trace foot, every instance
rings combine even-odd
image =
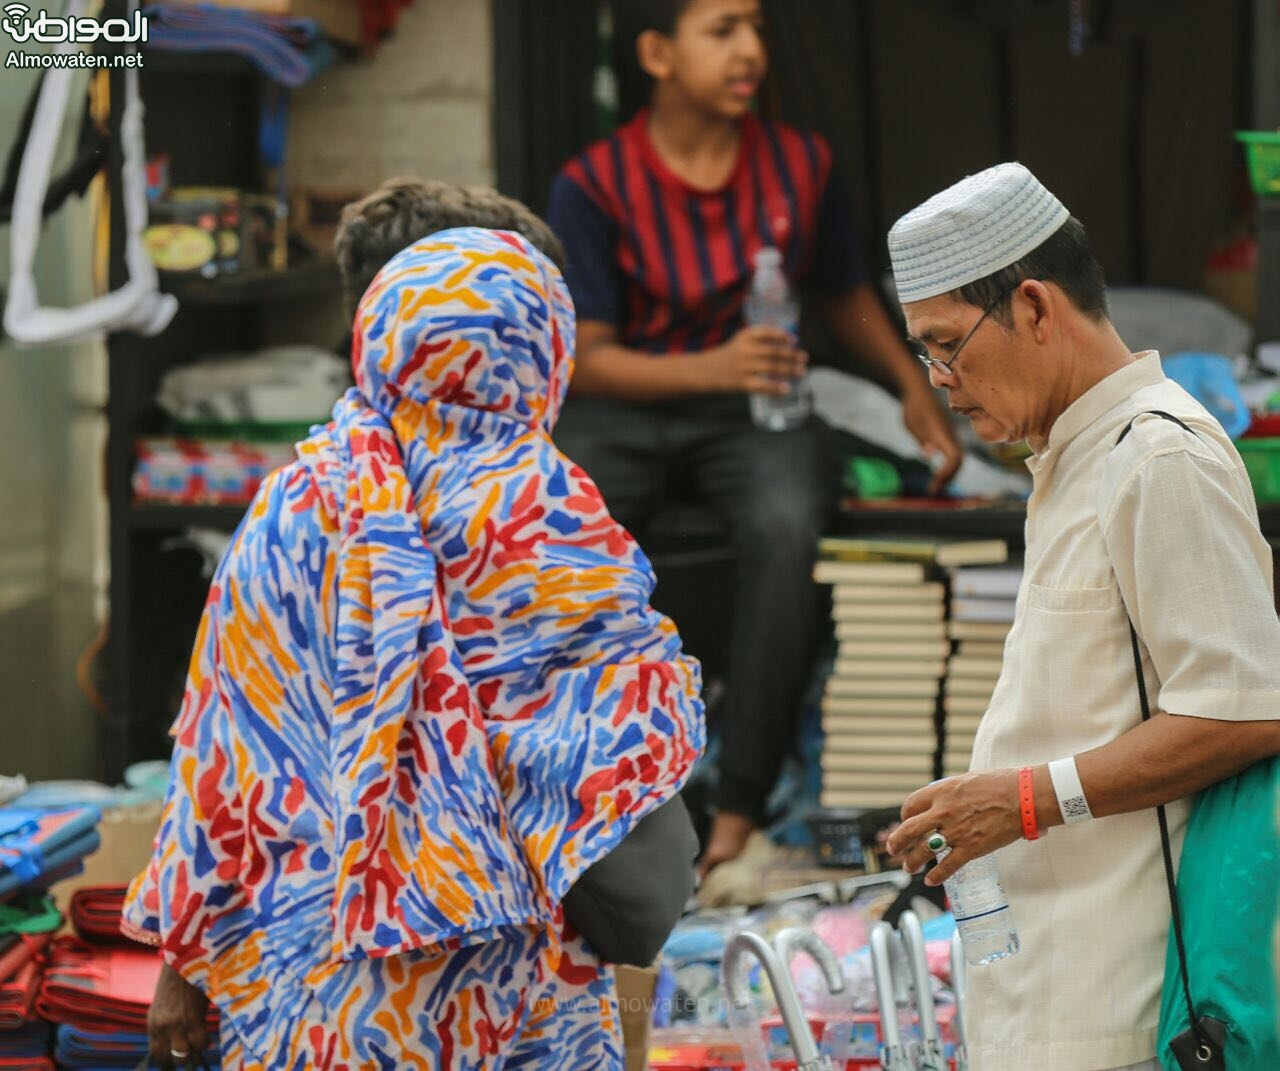
[[[750,835],[757,828],[756,823],[745,815],[723,811],[717,813],[713,819],[707,845],[698,865],[699,878],[704,879],[716,866],[736,858],[741,854]]]

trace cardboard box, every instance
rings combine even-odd
[[[55,884],[51,891],[63,914],[68,913],[72,895],[80,888],[89,886],[127,884],[143,871],[150,861],[154,839],[159,829],[162,804],[157,801],[105,810],[99,826],[100,848],[85,859],[84,871],[80,874]]]
[[[1204,292],[1247,322],[1256,325],[1257,315],[1257,269],[1224,270],[1210,269],[1205,272]]]
[[[614,968],[627,1071],[646,1071],[650,1030],[658,972],[657,967],[642,968],[620,965]]]

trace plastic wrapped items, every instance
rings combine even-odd
[[[333,353],[307,344],[265,348],[251,353],[229,353],[216,355],[171,369],[164,376],[157,391],[156,403],[185,430],[208,434],[214,426],[221,426],[234,433],[239,425],[300,425],[304,426],[328,420],[334,403],[350,383],[350,365]]]
[[[229,441],[198,441],[168,438],[145,438],[135,442],[137,460],[132,483],[137,500],[178,504],[247,504],[269,473],[295,460],[292,444],[253,444]]]
[[[1251,416],[1234,375],[1231,361],[1225,356],[1213,353],[1180,352],[1161,357],[1161,365],[1166,375],[1177,383],[1209,410],[1233,439],[1242,436],[1249,428]]]
[[[746,913],[739,911],[705,912],[680,921],[662,950],[654,1022],[655,1027],[667,1027],[679,1024],[724,1025],[725,1017],[719,981],[719,969],[728,937],[742,922]]]

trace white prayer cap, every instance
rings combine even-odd
[[[1039,246],[1069,219],[1068,210],[1023,164],[1003,163],[967,177],[934,196],[900,218],[889,231],[888,242],[898,300],[905,304],[941,295],[985,277],[1013,263]]]

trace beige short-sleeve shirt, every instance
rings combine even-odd
[[[974,743],[973,770],[1040,764],[1106,744],[1141,722],[1125,607],[1141,637],[1151,709],[1216,720],[1280,718],[1280,624],[1274,611],[1271,549],[1259,532],[1253,493],[1238,454],[1216,419],[1161,371],[1157,353],[1147,353],[1081,395],[1055,422],[1044,450],[1029,460],[1034,489],[1028,504],[1025,569],[998,685]],[[996,853],[1021,942],[1021,954],[969,972],[972,1067],[977,1071],[1092,1071],[1138,1063],[1154,1055],[1169,913],[1155,810],[1148,810],[1052,829],[1036,842],[1019,841]],[[1185,826],[1189,804],[1180,800],[1167,808],[1177,852]],[[1160,417],[1137,415],[1164,410],[1193,428],[1195,435]],[[1116,438],[1136,415],[1133,429],[1118,447]]]

